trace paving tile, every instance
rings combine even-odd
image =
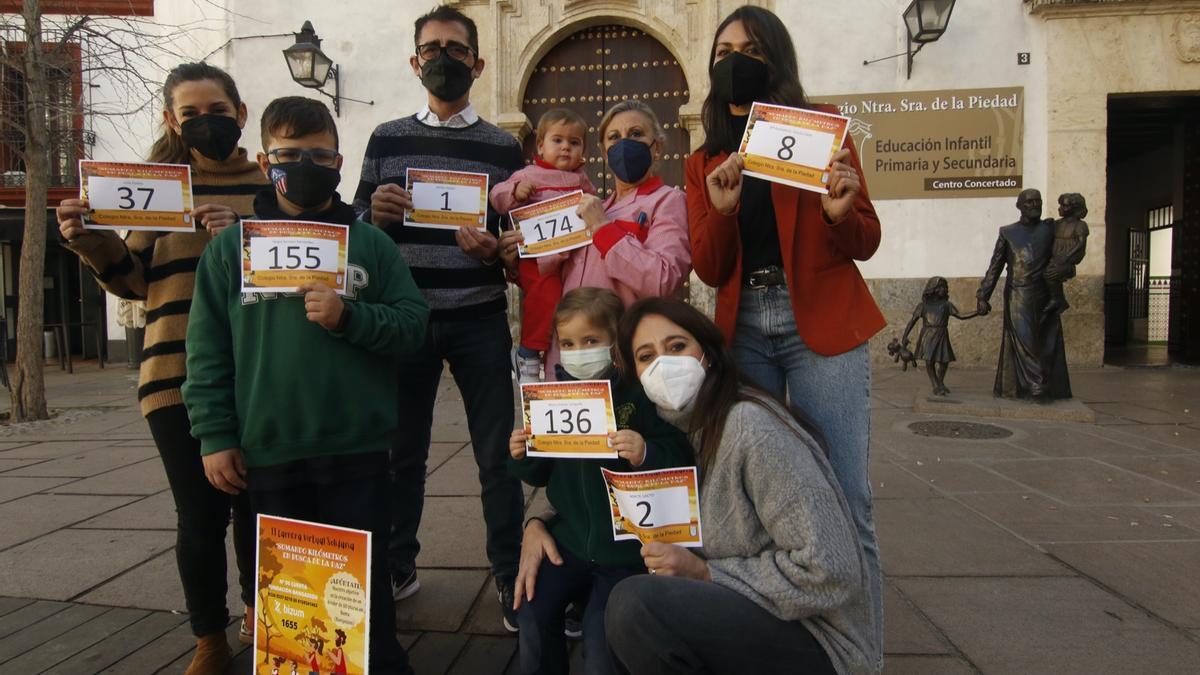
[[[17,469],[41,462],[46,461],[42,459],[19,459],[17,458],[7,459],[0,455],[0,475],[12,470]]]
[[[99,642],[109,635],[122,629],[146,616],[147,612],[140,610],[114,608],[106,611],[59,638],[43,645],[5,663],[2,668],[7,672],[41,673]]]
[[[452,632],[460,629],[487,576],[483,570],[418,569],[421,588],[416,594],[396,604],[398,629],[410,631],[435,631]]]
[[[1163,527],[1161,520],[1134,506],[1117,505],[1095,506],[1072,506],[1063,504],[1036,494],[994,494],[990,495],[957,495],[961,502],[1024,538],[1037,543],[1108,541],[1200,539],[1200,531],[1169,523],[1169,527]]]
[[[1144,511],[1153,515],[1153,521],[1157,527],[1171,526],[1176,527],[1184,527],[1200,533],[1200,506],[1164,506],[1162,507],[1144,507]]]
[[[890,576],[930,576],[953,575],[979,576],[1052,575],[1069,573],[1065,568],[1008,533],[957,503],[947,499],[924,499],[920,500],[888,500],[877,503],[875,507],[876,528],[880,539],[883,570]]]
[[[479,469],[472,454],[468,452],[460,452],[442,464],[428,475],[426,481],[425,492],[426,496],[472,496],[477,498],[480,494],[481,488],[478,477]]]
[[[1088,580],[1077,578],[917,578],[896,580],[898,585],[983,673],[1052,673],[1060,675],[1107,673],[1153,673],[1159,675],[1195,673],[1195,664],[1200,661],[1200,645],[1095,586]]]
[[[1105,413],[1124,419],[1144,424],[1187,424],[1193,420],[1189,414],[1182,413],[1183,407],[1178,407],[1175,412],[1167,412],[1127,402],[1120,403],[1098,403],[1090,405],[1097,413]]]
[[[1187,628],[1200,628],[1200,586],[1197,582],[1197,575],[1200,570],[1200,541],[1178,542],[1078,544],[1056,544],[1047,547],[1052,554],[1119,593],[1133,600],[1167,620]]]
[[[510,662],[516,660],[517,640],[511,637],[506,638],[476,635],[471,637],[463,650],[448,672],[451,675],[499,675],[505,672]]]
[[[0,458],[27,459],[50,459],[74,455],[100,448],[111,447],[113,440],[56,440],[52,441],[28,443],[14,449],[0,452]]]
[[[1152,449],[1160,448],[1167,452],[1187,451],[1200,454],[1200,429],[1189,426],[1173,425],[1155,425],[1137,424],[1104,429],[1105,436],[1118,441],[1138,445],[1143,445]]]
[[[0,503],[9,501],[40,492],[71,482],[74,479],[64,478],[46,478],[10,477],[0,475]]]
[[[0,597],[0,617],[15,611],[35,602],[33,599],[24,598]]]
[[[483,585],[467,615],[464,625],[460,630],[465,633],[498,636],[511,636],[503,625],[503,619],[497,595],[493,581],[489,578],[487,582]]]
[[[165,551],[133,569],[97,587],[78,599],[79,601],[102,605],[121,606],[131,606],[143,609],[183,612],[186,608],[176,560],[176,552],[172,549]],[[227,580],[226,605],[232,617],[238,617],[245,610],[240,598],[240,587],[231,537],[226,537]],[[172,543],[175,536],[171,533]]]
[[[158,455],[156,448],[138,447],[122,447],[110,446],[61,457],[26,467],[7,472],[7,476],[78,477],[88,477],[139,462]]]
[[[1006,440],[994,441],[976,441],[957,439],[946,439],[918,436],[906,430],[893,429],[872,435],[872,447],[882,447],[893,452],[903,458],[913,460],[929,461],[938,459],[947,460],[970,459],[976,460],[989,459],[1016,459],[1037,457],[1034,453],[1010,443]]]
[[[427,463],[427,472],[432,472],[451,458],[459,454],[466,448],[466,454],[471,455],[469,445],[463,442],[431,442],[429,452]]]
[[[870,478],[874,500],[897,499],[911,499],[934,498],[939,496],[938,491],[932,486],[892,463],[877,463],[870,467]]]
[[[423,675],[444,675],[463,650],[468,640],[468,636],[454,633],[425,633],[413,646],[409,651],[410,662],[414,671]]]
[[[883,675],[973,675],[977,672],[960,658],[952,656],[923,656],[901,655],[889,655],[885,658]]]
[[[1104,462],[1176,487],[1200,495],[1200,455],[1177,455],[1173,456],[1139,457],[1116,457],[1104,458]]]
[[[39,621],[33,622],[0,640],[0,664],[33,650],[106,612],[109,608],[84,605],[72,605]]]
[[[181,615],[162,612],[154,612],[82,651],[47,671],[42,675],[72,675],[76,673],[95,673],[119,661],[181,625],[186,625],[186,618]]]
[[[174,499],[169,489],[143,498],[131,497],[132,503],[113,510],[74,526],[78,528],[101,529],[158,529],[174,531],[176,527],[176,516]]]
[[[0,639],[66,609],[71,606],[67,603],[42,600],[31,601],[31,602],[0,617]]]
[[[1071,428],[1057,427],[1045,427],[1031,430],[1027,437],[1013,443],[1044,457],[1098,457],[1140,455],[1171,451],[1171,449],[1155,442],[1139,442],[1133,437],[1116,437],[1112,435],[1098,436],[1083,430],[1091,427],[1087,425],[1077,425]]]
[[[86,519],[90,516],[118,507],[132,500],[128,497],[81,495],[45,495],[36,494],[0,504],[0,520],[4,525],[0,532],[0,550]]]
[[[182,622],[171,630],[156,637],[133,652],[100,671],[104,675],[148,675],[158,672],[163,665],[174,661],[194,649],[196,642],[185,616],[181,615],[171,615]]]
[[[1147,504],[1200,504],[1200,495],[1182,490],[1136,475],[1089,458],[1067,458],[1017,461],[997,461],[989,463],[989,468],[1031,488],[1066,503],[1083,505],[1118,504],[1138,505]]]
[[[121,468],[77,481],[56,489],[54,492],[78,494],[150,495],[169,488],[161,460],[156,457]]]
[[[950,494],[1001,493],[1028,492],[1028,488],[991,471],[988,467],[969,460],[943,460],[936,458],[932,460],[901,460],[894,462],[896,466],[924,481],[937,491]]]
[[[423,514],[418,536],[421,548],[417,561],[419,567],[454,568],[485,568],[489,566],[485,551],[485,527],[480,500],[476,497],[427,497],[424,502]]]
[[[885,654],[920,654],[924,655],[941,654],[951,654],[952,650],[935,632],[933,628],[895,588],[892,584],[885,582],[884,593],[885,638],[884,647]]]
[[[174,534],[162,532],[100,530],[60,530],[0,553],[0,569],[8,570],[0,579],[0,594],[63,600],[69,599],[167,549],[174,543]]]

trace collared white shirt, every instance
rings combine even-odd
[[[417,113],[417,120],[425,125],[436,127],[463,128],[474,124],[479,120],[479,116],[476,112],[471,104],[446,120],[440,120],[436,113],[435,114],[426,103],[421,111]]]

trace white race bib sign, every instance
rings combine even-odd
[[[251,272],[289,270],[303,270],[327,272],[337,272],[339,265],[339,242],[334,240],[302,237],[259,237],[250,240]]]
[[[809,167],[824,167],[828,162],[831,148],[836,140],[834,134],[795,126],[759,121],[755,126],[747,147],[748,153],[775,158],[790,164]]]
[[[524,241],[519,248],[520,258],[531,258],[564,252],[589,245],[592,238],[583,219],[577,214],[583,195],[582,190],[571,193],[512,210],[509,215],[514,225],[524,235]]]
[[[90,209],[99,210],[180,212],[184,210],[183,196],[184,192],[183,184],[179,181],[125,177],[109,177],[91,176],[89,180],[88,198]]]
[[[531,434],[536,435],[603,435],[607,433],[606,417],[606,401],[598,399],[589,399],[530,400],[530,412]]]
[[[653,528],[671,525],[686,524],[691,521],[691,512],[688,489],[685,485],[645,491],[629,492],[613,489],[621,513],[641,528]]]
[[[411,195],[415,210],[424,211],[439,211],[461,213],[474,213],[478,212],[481,196],[481,188],[474,186],[467,186],[432,183],[414,183]]]

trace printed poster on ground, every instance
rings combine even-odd
[[[345,672],[349,675],[368,675],[371,536],[370,532],[260,514],[258,518],[255,646],[254,675],[269,675],[273,673]]]

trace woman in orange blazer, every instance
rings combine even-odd
[[[694,270],[703,282],[718,287],[716,321],[730,341],[741,372],[752,381],[805,411],[825,436],[833,469],[853,514],[870,572],[874,607],[882,619],[881,584],[868,474],[870,371],[866,341],[886,324],[855,264],[872,256],[880,241],[880,224],[869,199],[854,146],[849,138],[830,164],[829,196],[742,175],[742,158],[735,153],[754,100],[835,112],[832,108],[807,105],[800,82],[792,38],[776,14],[747,5],[730,14],[718,28],[710,55],[711,90],[703,105],[704,145],[686,160],[686,186]]]

